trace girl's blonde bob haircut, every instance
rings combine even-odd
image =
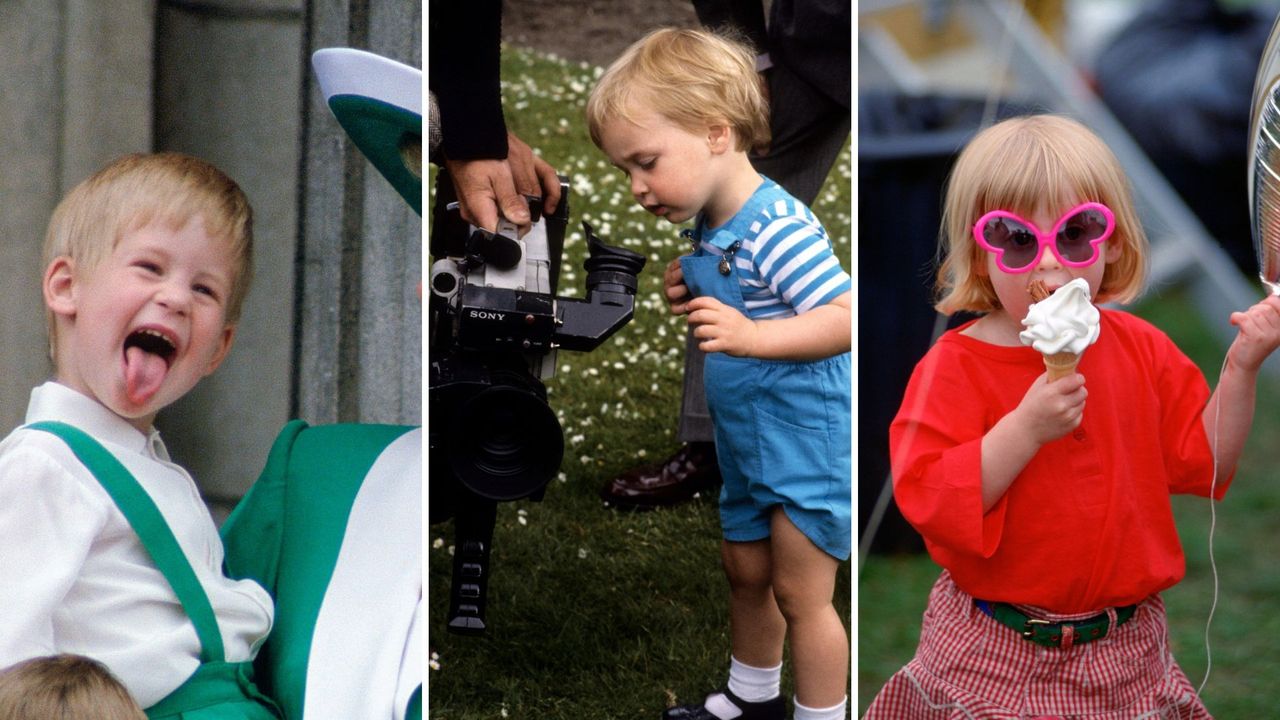
[[[232,179],[211,164],[189,155],[170,152],[151,154],[131,154],[115,160],[73,188],[54,209],[47,231],[43,251],[43,268],[47,268],[57,256],[73,259],[76,273],[88,273],[110,255],[124,234],[155,223],[176,230],[199,216],[209,237],[225,242],[232,261],[233,273],[226,311],[228,325],[237,322],[252,278],[252,211],[246,195]]]
[[[600,147],[602,125],[619,119],[634,122],[639,110],[651,110],[685,130],[700,135],[711,125],[728,124],[734,132],[736,151],[746,151],[767,145],[770,139],[768,106],[755,67],[755,53],[746,46],[726,36],[700,30],[667,28],[653,31],[629,47],[604,73],[591,93],[586,106],[587,121],[592,141]]]
[[[1119,247],[1119,256],[1107,265],[1094,302],[1132,302],[1144,286],[1148,242],[1134,207],[1130,186],[1116,157],[1095,134],[1075,120],[1053,115],[1034,115],[1007,119],[978,133],[961,153],[949,177],[943,211],[939,251],[945,254],[938,273],[936,310],[947,315],[960,311],[986,313],[1001,307],[987,272],[987,253],[973,240],[972,226],[984,213],[1001,208],[1026,217],[1042,210],[1059,214],[1082,202],[1101,202],[1113,211],[1117,226],[1102,248],[1104,254]]]

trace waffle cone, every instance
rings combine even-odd
[[[1048,375],[1047,382],[1069,376],[1074,373],[1080,360],[1080,355],[1068,352],[1061,352],[1042,356]]]

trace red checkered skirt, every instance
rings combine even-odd
[[[1211,717],[1169,650],[1165,607],[1156,594],[1141,602],[1132,618],[1102,639],[1062,649],[1042,646],[1023,639],[1018,632],[994,620],[975,607],[973,598],[959,589],[945,570],[933,588],[924,614],[920,641],[914,658],[887,682],[864,716],[868,720],[1030,720],[1036,718],[1087,718],[1091,720],[1134,720],[1138,718],[1192,720]]]

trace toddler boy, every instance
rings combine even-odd
[[[789,644],[795,681],[795,720],[840,720],[846,715],[848,643],[842,621],[832,602],[838,564],[850,557],[851,433],[851,279],[841,266],[823,226],[806,206],[753,169],[747,151],[769,140],[768,112],[749,49],[724,37],[696,30],[661,29],[633,44],[606,70],[589,97],[586,109],[592,140],[626,176],[634,199],[646,210],[675,224],[691,221],[692,254],[671,261],[664,274],[664,291],[672,313],[686,316],[706,360],[703,379],[715,433],[718,462],[724,482],[720,497],[723,566],[730,584],[730,667],[727,685],[699,702],[667,709],[664,720],[783,720],[786,704],[780,693],[784,642]]]
[[[275,708],[252,686],[250,661],[272,625],[272,600],[261,587],[249,581],[232,581],[222,573],[223,545],[191,475],[171,461],[153,421],[160,410],[182,397],[221,363],[230,349],[251,274],[252,212],[237,183],[208,163],[178,153],[121,157],[73,189],[54,210],[45,240],[43,284],[55,378],[33,389],[24,424],[0,443],[0,576],[9,579],[0,585],[0,669],[35,656],[69,652],[103,662],[154,720],[202,707],[201,718],[276,718]]]

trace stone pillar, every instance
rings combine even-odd
[[[149,150],[152,107],[151,41],[154,34],[154,0],[120,0],[107,4],[92,0],[23,0],[0,3],[0,159],[0,262],[5,278],[0,284],[0,392],[0,436],[22,422],[31,388],[51,376],[44,308],[40,290],[41,248],[50,213],[65,191],[109,159],[123,153]]]
[[[153,86],[153,62],[156,0],[118,0],[109,4],[93,0],[76,0],[66,3],[66,39],[63,74],[64,119],[61,140],[60,195],[115,157],[131,152],[144,152],[152,148]]]
[[[222,0],[196,3],[179,0],[160,0],[156,22],[155,149],[186,152],[210,161],[238,181],[254,208],[255,276],[229,357],[222,366],[184,398],[165,410],[157,422],[176,460],[192,471],[208,501],[218,510],[228,510],[258,476],[275,434],[291,416],[290,378],[293,370],[294,296],[297,213],[304,3],[300,0]]]
[[[418,292],[421,275],[421,220],[349,141],[325,104],[311,73],[306,73],[303,112],[304,155],[301,241],[298,288],[301,297],[294,383],[298,395],[297,415],[311,422],[421,423],[421,303]],[[421,3],[317,0],[310,5],[307,21],[307,54],[326,47],[355,47],[416,67],[421,67]]]

